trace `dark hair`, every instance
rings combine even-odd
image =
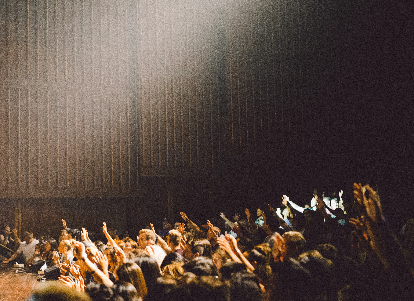
[[[144,297],[147,293],[147,289],[143,274],[141,269],[136,263],[128,262],[123,264],[118,268],[116,273],[118,277],[119,281],[127,282],[133,284],[133,285],[136,289],[137,292],[140,297]]]
[[[218,272],[216,267],[213,262],[212,259],[201,256],[200,256],[185,264],[184,265],[183,267],[186,272],[190,272],[198,276],[218,276]]]
[[[212,258],[212,250],[211,243],[206,239],[202,240],[199,240],[194,242],[192,249],[192,253],[194,254],[198,253],[200,257],[201,256],[211,258]]]
[[[112,288],[105,286],[107,285],[90,282],[85,288],[85,292],[94,300],[104,301],[108,301],[112,300],[113,295],[113,291]]]
[[[230,294],[229,287],[222,281],[218,277],[210,276],[202,276],[200,277],[192,278],[192,281],[187,282],[187,288],[190,292],[191,300],[219,301],[230,301]]]
[[[259,301],[263,299],[262,292],[260,287],[259,280],[255,275],[246,271],[240,271],[242,272],[233,273],[230,282],[230,295],[232,301]]]
[[[56,251],[58,248],[58,242],[53,238],[49,238],[51,239],[47,240],[51,246],[51,251]]]
[[[78,240],[76,241],[80,241],[81,233],[79,229],[67,229],[67,233],[70,234],[71,234],[72,238]]]
[[[246,266],[244,264],[233,261],[231,261],[224,264],[219,271],[223,278],[227,280],[229,280],[232,276],[233,273],[241,272],[243,271],[247,271],[246,268]]]
[[[167,254],[162,262],[160,267],[161,269],[162,270],[165,266],[170,264],[174,262],[184,262],[185,260],[183,256],[178,253],[174,252]]]
[[[143,273],[147,288],[148,293],[150,293],[154,288],[158,277],[161,277],[160,269],[158,264],[155,258],[148,255],[140,255],[142,256],[137,256],[134,260],[134,261],[141,269],[142,273]]]
[[[138,294],[136,289],[131,283],[127,282],[120,281],[115,284],[112,288],[114,294],[113,299],[121,301],[122,300],[116,297],[121,296],[123,301],[139,301],[141,300],[139,294]]]

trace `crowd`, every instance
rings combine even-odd
[[[0,238],[0,243],[15,253],[3,254],[3,264],[25,263],[27,271],[44,270],[46,278],[58,280],[49,282],[33,292],[29,300],[143,300],[147,301],[166,300],[209,300],[213,301],[274,300],[414,300],[414,219],[410,219],[398,234],[392,232],[383,214],[378,193],[368,185],[355,183],[353,189],[354,200],[345,205],[340,192],[339,199],[319,196],[315,193],[309,205],[299,206],[283,196],[280,208],[274,209],[270,204],[257,210],[257,217],[252,217],[249,209],[245,209],[243,215],[237,213],[230,219],[223,214],[216,214],[222,218],[207,220],[204,225],[198,225],[183,212],[179,213],[185,223],[178,222],[173,225],[165,221],[161,230],[157,232],[151,223],[147,229],[140,230],[135,240],[130,237],[120,237],[103,222],[102,233],[105,237],[104,241],[90,237],[86,229],[69,229],[64,219],[61,236],[57,239],[42,237],[36,240],[31,232],[24,232],[21,242],[16,231],[6,227]]]

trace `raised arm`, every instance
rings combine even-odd
[[[106,223],[104,221],[103,224],[103,232],[107,239],[109,244],[114,247],[118,248],[119,247],[113,239],[108,232]]]
[[[184,221],[186,221],[189,228],[193,228],[195,231],[200,232],[201,232],[201,229],[193,222],[192,222],[184,212],[180,212],[180,214]]]
[[[160,246],[167,254],[172,252],[171,248],[168,245],[162,237],[157,234],[154,227],[152,223],[150,223],[151,229],[155,235],[157,239],[156,240],[156,244]]]
[[[85,251],[85,246],[83,243],[75,241],[74,244],[74,248],[76,251],[78,258],[78,259],[82,260],[90,272],[96,276],[94,276],[95,280],[98,279],[104,284],[107,286],[113,286],[113,283],[105,273],[95,266],[96,265],[89,260]]]
[[[225,213],[220,213],[220,217],[224,220],[226,225],[228,225],[232,230],[234,227],[234,223],[229,220],[224,214]]]

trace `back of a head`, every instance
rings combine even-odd
[[[168,236],[169,241],[175,246],[178,246],[180,243],[182,235],[181,234],[178,230],[172,229],[174,230],[170,230]]]
[[[194,254],[198,253],[200,257],[201,256],[211,258],[212,258],[212,249],[211,244],[208,240],[204,239],[205,240],[199,240],[195,241],[193,246],[192,249],[192,253]]]
[[[136,289],[132,284],[128,282],[124,282],[120,281],[115,284],[112,288],[114,294],[113,298],[114,300],[125,301],[141,301],[142,299],[139,295]]]
[[[160,269],[158,264],[155,258],[148,255],[144,255],[140,256],[137,256],[134,260],[134,261],[141,269],[142,273],[143,273],[147,288],[147,291],[150,292],[154,287],[157,281],[157,277],[161,277]]]
[[[213,276],[200,276],[202,277],[197,277],[192,280],[194,281],[187,282],[187,288],[191,297],[191,300],[217,301],[230,301],[230,293],[228,285],[217,277]]]
[[[52,282],[41,286],[35,289],[28,301],[71,301],[75,300],[86,301],[91,301],[90,297],[86,293],[79,292],[62,284],[58,282]]]
[[[288,258],[282,262],[272,263],[272,269],[274,277],[274,288],[271,292],[271,298],[275,300],[309,300],[308,286],[311,281],[311,273],[306,269],[296,260],[292,258]]]
[[[229,280],[232,276],[233,273],[244,272],[242,271],[247,271],[246,267],[244,264],[233,261],[231,261],[224,264],[219,271],[223,278],[227,280]]]
[[[119,281],[127,282],[132,284],[136,289],[140,297],[144,297],[147,293],[147,289],[143,274],[141,268],[135,263],[128,262],[123,264],[117,269],[116,273]]]
[[[92,282],[85,287],[85,291],[90,297],[93,301],[111,301],[113,298],[113,291],[111,287],[107,287],[107,286],[103,284],[99,284]]]
[[[181,255],[179,253],[173,252],[168,254],[167,254],[162,263],[160,267],[161,269],[162,270],[163,270],[165,266],[172,264],[174,262],[184,262],[185,260],[185,258]]]
[[[331,289],[332,283],[334,277],[332,261],[323,257],[317,250],[312,250],[299,255],[299,261],[303,267],[310,271],[312,277],[309,287],[311,288],[310,293],[315,296],[327,293],[327,289]]]
[[[259,283],[259,279],[253,274],[246,271],[241,272],[233,273],[230,281],[230,289],[231,301],[259,301],[263,299],[262,292]]]
[[[198,257],[185,264],[183,267],[186,272],[189,272],[194,274],[197,276],[218,276],[218,272],[216,267],[213,262],[212,259],[204,257]]]
[[[295,258],[301,254],[305,249],[306,241],[304,237],[300,232],[294,231],[287,231],[289,232],[285,232],[282,236],[284,240],[286,252],[286,254],[284,254],[284,257],[291,257]]]

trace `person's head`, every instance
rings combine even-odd
[[[167,254],[163,260],[161,264],[160,269],[163,270],[163,268],[167,265],[169,265],[174,262],[184,262],[185,260],[185,258],[183,256],[176,252],[172,252],[172,253]]]
[[[240,271],[242,272],[233,273],[230,280],[230,289],[231,301],[258,301],[263,300],[262,292],[260,287],[259,280],[255,275],[246,271]]]
[[[334,261],[337,259],[339,251],[338,250],[336,247],[330,244],[321,244],[316,246],[316,250],[324,257],[333,261]]]
[[[219,278],[213,275],[209,276],[191,277],[186,283],[186,288],[189,292],[191,300],[219,301],[230,301],[230,294],[228,285]]]
[[[323,257],[319,252],[315,250],[311,250],[306,252],[299,255],[298,259],[301,265],[311,273],[311,283],[309,283],[309,287],[313,289],[309,292],[315,297],[322,294],[326,294],[328,289],[331,289],[332,282],[334,277],[333,266],[332,261]]]
[[[186,272],[189,272],[194,274],[197,276],[218,276],[218,272],[216,267],[213,262],[212,259],[200,256],[196,258],[191,261],[186,263],[183,267]]]
[[[71,239],[73,239],[79,241],[80,241],[81,235],[81,233],[79,229],[69,229],[67,230],[68,234],[68,238]]]
[[[6,226],[4,232],[5,235],[10,235],[11,233],[10,227],[8,226]]]
[[[103,284],[99,284],[94,282],[90,282],[85,288],[85,291],[92,300],[107,301],[111,301],[113,300],[113,296],[114,294],[112,288],[107,286]]]
[[[62,229],[64,230],[61,230],[61,240],[65,240],[69,239],[69,237],[68,233],[66,229]]]
[[[139,296],[143,298],[147,293],[147,289],[143,274],[141,268],[135,263],[134,263],[129,262],[122,265],[117,269],[116,273],[118,281],[128,282],[132,284],[136,289]]]
[[[300,232],[294,231],[287,231],[289,232],[285,232],[282,236],[283,240],[283,244],[281,248],[280,247],[281,255],[284,259],[289,257],[296,258],[305,250],[306,241],[304,237]]]
[[[163,229],[171,229],[171,224],[166,220],[164,220],[163,223]]]
[[[153,231],[149,229],[141,229],[137,238],[138,242],[138,245],[140,249],[145,249],[147,246],[152,245],[155,243],[156,237]]]
[[[33,239],[33,233],[26,231],[23,234],[23,238],[26,243],[30,243]]]
[[[173,229],[175,230],[170,230],[167,239],[167,243],[170,248],[174,250],[175,249],[180,245],[181,237],[182,237],[181,233],[177,230]]]
[[[218,270],[228,261],[230,260],[230,258],[226,251],[222,250],[224,249],[219,248],[213,253],[212,258],[213,261],[215,265]]]
[[[48,252],[52,252],[57,250],[58,247],[57,242],[56,240],[52,238],[52,239],[47,240],[45,244],[44,251]]]
[[[113,295],[113,300],[132,301],[138,301],[142,300],[139,295],[136,289],[131,283],[119,281],[112,287]],[[120,297],[122,298],[117,298]]]
[[[143,273],[147,288],[148,292],[152,291],[153,290],[156,283],[158,277],[161,277],[160,269],[158,264],[155,258],[148,255],[140,255],[142,256],[137,256],[134,260],[134,261],[141,269],[142,273]]]
[[[243,264],[238,262],[233,261],[229,261],[223,265],[220,269],[219,271],[223,279],[230,280],[232,276],[232,274],[244,271],[247,271],[246,267],[247,266]]]
[[[184,274],[184,270],[183,268],[184,262],[179,262],[173,261],[173,262],[169,264],[164,266],[162,269],[162,275],[165,276],[170,276],[174,278],[176,278],[183,275]]]
[[[219,236],[220,236],[221,231],[220,230],[218,227],[212,227],[214,228],[209,228],[207,232],[207,240],[211,240],[215,239]]]
[[[91,301],[90,297],[86,294],[82,292],[77,291],[62,284],[56,281],[36,287],[28,301],[71,301],[75,300],[84,301]]]
[[[282,204],[286,206],[287,206],[288,202],[288,197],[285,195],[283,195],[282,200]]]
[[[111,246],[107,246],[104,250],[103,253],[106,257],[108,261],[108,263],[110,267],[114,267],[117,263],[116,250],[115,248]]]
[[[191,252],[193,256],[193,258],[200,256],[202,256],[210,258],[212,257],[212,248],[211,244],[208,240],[204,239],[205,240],[201,240],[195,241],[193,247],[191,248]]]
[[[62,240],[59,245],[58,248],[58,252],[64,254],[65,254],[73,249],[73,244],[72,240]]]

